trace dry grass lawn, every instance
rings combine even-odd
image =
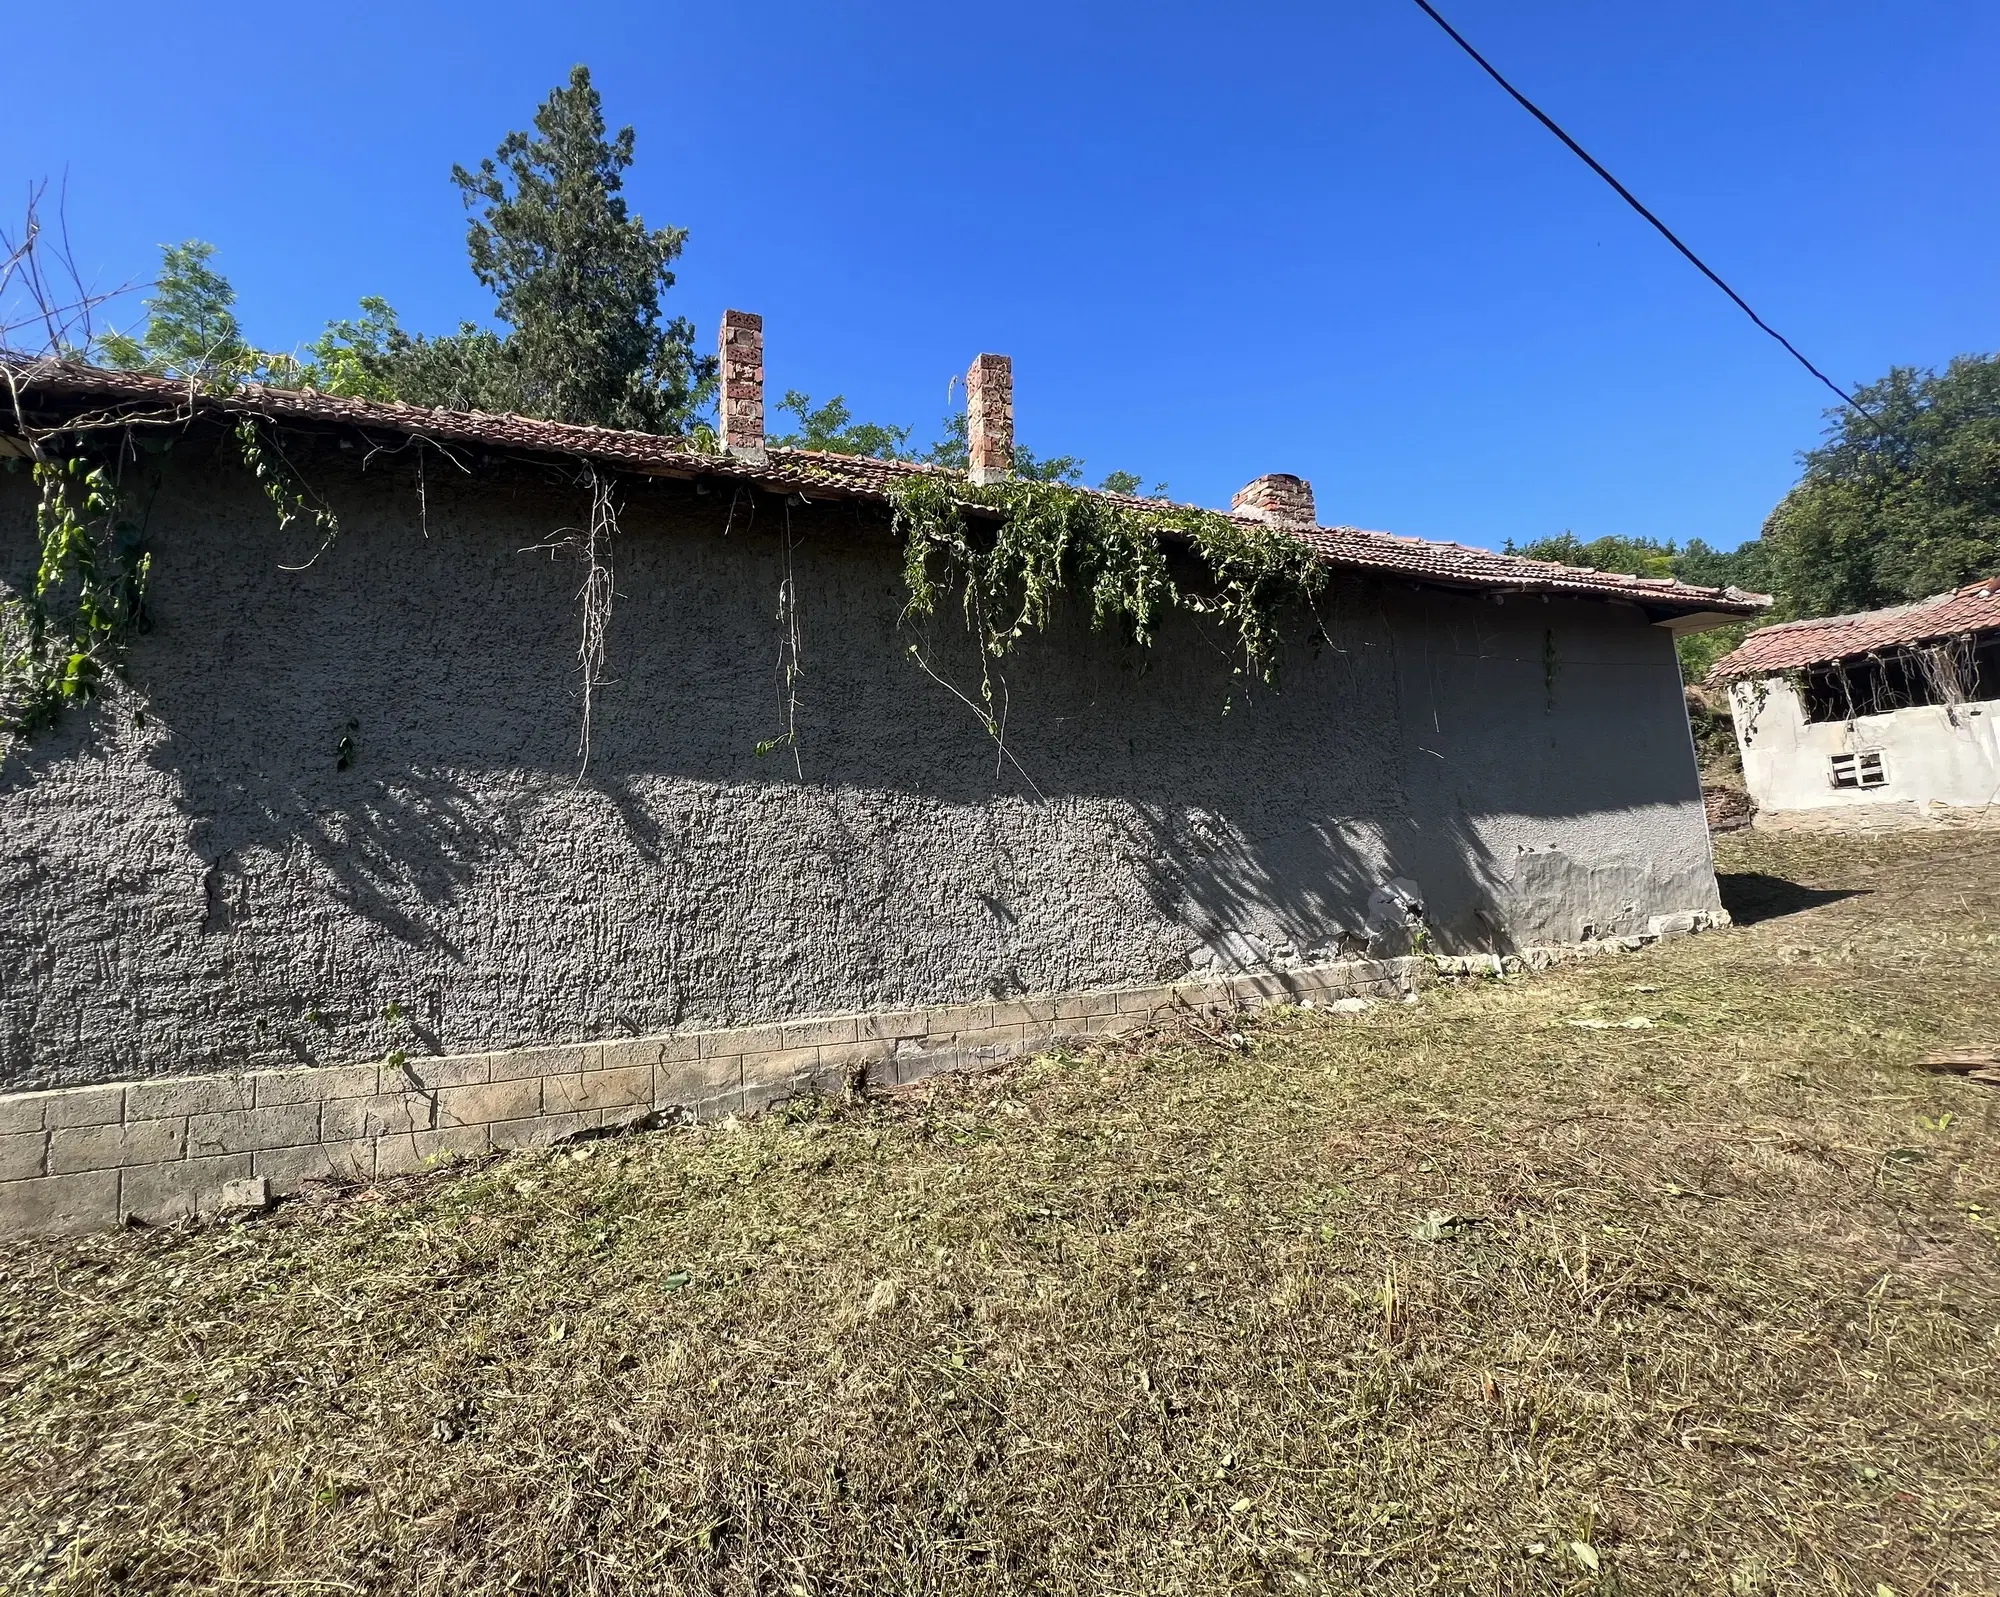
[[[899,1099],[503,1161],[242,1223],[0,1247],[0,1588],[17,1593],[654,1592],[743,1594],[1318,1592],[1995,1594],[2000,1578],[2000,1088],[1910,1070],[1934,1046],[2000,1041],[2000,849],[1975,837],[1836,842],[1742,836],[1721,845],[1739,929],[1525,979],[1473,984],[1348,1018],[1310,1011],[1039,1061]]]

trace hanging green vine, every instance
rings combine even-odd
[[[94,696],[107,674],[121,669],[131,638],[140,623],[150,562],[115,476],[108,468],[82,457],[66,456],[34,463],[40,557],[33,585],[26,597],[8,600],[3,629],[7,653],[0,660],[0,731],[23,738],[52,723],[67,704]]]
[[[894,524],[904,539],[910,613],[934,615],[941,596],[955,586],[982,656],[982,695],[990,722],[994,698],[992,667],[1029,630],[1046,631],[1061,594],[1087,596],[1095,630],[1119,630],[1131,643],[1149,647],[1162,614],[1173,607],[1220,618],[1231,633],[1234,675],[1274,683],[1279,665],[1278,615],[1288,604],[1309,603],[1325,582],[1325,568],[1305,543],[1269,526],[1245,523],[1217,513],[1173,506],[1139,508],[1061,484],[1018,480],[976,487],[948,477],[916,476],[893,493]],[[1206,586],[1180,586],[1170,571],[1163,545],[1170,536],[1190,544],[1212,580]],[[976,507],[998,515],[992,534],[974,534],[966,512]]]
[[[236,422],[235,439],[243,463],[276,509],[281,532],[295,520],[309,520],[321,528],[325,536],[321,546],[322,552],[339,532],[338,517],[324,499],[307,487],[278,445],[252,415],[241,415]]]

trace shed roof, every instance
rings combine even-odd
[[[732,480],[773,490],[886,502],[899,484],[941,467],[814,451],[771,448],[764,464],[695,449],[672,437],[525,417],[387,403],[251,384],[232,391],[207,391],[184,381],[68,363],[0,364],[0,428],[15,430],[25,423],[71,431],[141,418],[185,425],[199,414],[260,416],[279,422],[382,433],[493,452],[586,459],[635,474],[672,478]],[[1716,622],[1755,615],[1769,606],[1769,598],[1734,588],[1710,588],[1505,555],[1466,546],[1347,527],[1319,526],[1294,532],[1332,565],[1432,584],[1499,593],[1555,594],[1632,602],[1663,616]],[[1137,507],[1158,502],[1107,493],[1105,497]]]
[[[1711,676],[1719,680],[1774,673],[2000,627],[2000,575],[1912,603],[1856,614],[1783,623],[1753,631],[1737,649],[1717,662]]]

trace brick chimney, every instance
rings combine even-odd
[[[720,419],[721,441],[727,454],[756,465],[766,465],[762,316],[726,309],[722,318],[720,338]]]
[[[1011,359],[1005,355],[981,354],[976,357],[966,376],[968,431],[968,475],[975,485],[1005,480],[1012,475],[1014,457]]]
[[[1311,484],[1298,476],[1286,474],[1272,474],[1257,478],[1233,495],[1231,509],[1233,514],[1255,518],[1272,525],[1292,527],[1311,527],[1316,525],[1316,508]]]

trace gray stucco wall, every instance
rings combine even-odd
[[[1008,746],[1034,787],[1004,761],[969,712],[907,659],[900,558],[878,513],[832,504],[788,511],[803,649],[798,754],[753,752],[783,728],[775,612],[786,559],[785,505],[668,483],[628,484],[607,669],[589,774],[576,778],[576,566],[527,549],[588,512],[583,488],[515,467],[473,484],[430,481],[428,524],[418,525],[413,479],[321,469],[344,529],[304,571],[317,537],[283,532],[237,468],[177,458],[148,513],[153,627],[134,649],[130,683],[11,755],[0,772],[0,1090],[195,1071],[502,1047],[1170,978],[1182,971],[1289,966],[1365,947],[1371,895],[1390,877],[1415,882],[1445,950],[1505,949],[1645,930],[1652,916],[1715,907],[1716,893],[1671,638],[1620,605],[1454,596],[1344,577],[1290,638],[1281,693],[1234,691],[1220,642],[1187,617],[1166,626],[1149,660],[1074,626],[1028,641],[1008,665]],[[28,482],[0,474],[0,579],[18,585],[33,567]],[[940,667],[971,691],[977,675],[954,613],[928,633]],[[336,747],[352,722],[355,759],[337,770]]]

